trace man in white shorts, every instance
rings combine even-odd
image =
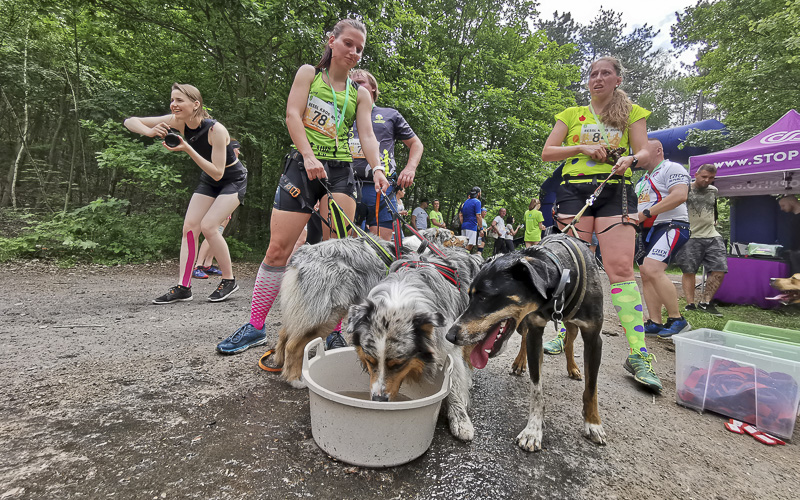
[[[645,257],[638,263],[643,285],[643,295],[650,319],[645,322],[645,334],[666,338],[691,328],[679,312],[677,290],[665,272],[672,257],[689,238],[689,221],[686,203],[691,179],[686,170],[682,165],[664,159],[662,143],[657,140],[649,140],[647,146],[650,156],[645,175],[641,178],[636,187],[638,199],[639,220]],[[662,305],[667,308],[668,320],[664,325],[660,325]]]

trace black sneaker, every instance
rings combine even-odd
[[[326,339],[326,345],[325,350],[347,347],[347,343],[340,331],[333,331]]]
[[[153,300],[153,304],[167,304],[179,301],[191,301],[193,297],[191,291],[191,287],[185,287],[181,285],[177,285],[169,289],[167,293]]]
[[[697,308],[702,311],[717,317],[723,317],[723,315],[720,311],[716,309],[714,305],[710,303],[706,303],[700,302]]]
[[[697,311],[698,309],[698,308],[694,303],[690,303],[685,306],[685,311]]]
[[[215,291],[210,295],[209,294],[208,300],[214,302],[218,302],[226,300],[229,296],[239,289],[234,277],[234,279],[222,279],[219,285]]]

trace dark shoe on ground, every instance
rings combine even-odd
[[[697,311],[698,309],[697,305],[693,304],[695,303],[690,303],[685,306],[685,311]]]
[[[326,337],[325,350],[335,349],[340,348],[347,347],[347,343],[340,331],[334,331]]]
[[[650,318],[644,324],[644,331],[646,336],[653,336],[658,335],[659,332],[665,328],[663,324],[653,322]]]
[[[709,303],[704,303],[702,302],[698,304],[698,309],[702,311],[717,317],[723,317],[723,315],[713,304]]]
[[[229,296],[239,289],[234,277],[234,279],[222,279],[219,285],[215,291],[208,297],[208,300],[214,302],[218,302],[226,300]]]
[[[153,304],[167,304],[180,301],[191,301],[193,297],[192,296],[191,287],[185,287],[181,285],[177,285],[169,289],[167,293],[153,300]]]
[[[234,334],[224,340],[217,345],[218,352],[225,354],[235,354],[252,347],[264,344],[267,340],[266,336],[265,327],[257,330],[252,324],[247,323],[235,331]]]
[[[678,318],[668,318],[668,320],[664,327],[657,335],[661,338],[668,338],[680,333],[693,329],[686,319],[682,317]]]
[[[566,330],[562,327],[556,338],[545,343],[543,347],[543,353],[550,355],[558,355],[563,353]]]
[[[210,266],[206,267],[205,266],[204,270],[206,274],[211,275],[216,275],[220,276],[222,275],[222,271],[217,267],[213,265]]]
[[[204,270],[205,269],[201,266],[197,266],[192,273],[192,277],[196,279],[208,279],[208,276]]]
[[[628,372],[634,375],[635,380],[653,390],[661,392],[662,388],[662,384],[652,368],[652,362],[656,360],[654,354],[648,353],[635,352],[629,355],[626,360],[624,367]]]

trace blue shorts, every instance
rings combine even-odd
[[[357,214],[356,218],[359,220],[365,220],[367,226],[379,226],[384,228],[391,229],[393,220],[384,200],[384,195],[381,195],[381,204],[378,216],[378,221],[376,222],[375,208],[377,196],[374,183],[363,181],[361,188],[361,192],[360,201],[357,207]],[[387,191],[392,207],[395,208],[396,204],[395,194],[391,187]]]
[[[645,257],[669,264],[672,258],[689,239],[690,231],[688,222],[678,221],[672,221],[667,223],[658,223],[652,226],[649,231],[643,234],[643,242],[644,246],[642,254],[639,260],[640,265]]]

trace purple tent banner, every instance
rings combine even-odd
[[[796,193],[800,192],[800,114],[794,110],[790,110],[774,124],[756,136],[734,147],[713,153],[689,157],[690,172],[693,177],[700,165],[709,163],[717,166],[717,179],[715,183],[723,196],[735,196],[769,194]]]

